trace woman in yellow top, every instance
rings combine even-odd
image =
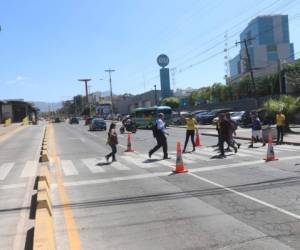
[[[186,151],[186,149],[189,138],[191,137],[191,141],[193,146],[193,150],[191,151],[195,151],[195,143],[194,139],[196,126],[197,125],[197,121],[193,118],[191,114],[190,115],[189,113],[188,118],[185,119],[186,121],[187,128],[186,133],[186,137],[183,152],[184,154]]]
[[[277,133],[277,141],[276,143],[278,144],[283,142],[284,129],[285,123],[285,115],[281,112],[283,111],[279,111],[276,116]]]

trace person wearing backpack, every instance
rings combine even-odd
[[[108,133],[107,143],[111,148],[112,150],[113,151],[105,156],[107,162],[108,162],[110,157],[112,157],[112,160],[113,162],[117,160],[116,159],[115,154],[117,153],[117,149],[118,139],[116,129],[116,125],[115,123],[111,123]]]
[[[164,119],[164,114],[162,113],[160,113],[157,120],[156,121],[152,128],[153,134],[153,135],[156,139],[157,143],[157,145],[148,152],[149,159],[150,157],[151,159],[151,155],[155,152],[161,147],[163,148],[163,155],[164,153],[163,159],[168,159],[168,152],[167,139],[166,135],[168,135],[168,132],[167,134],[166,129]]]
[[[234,138],[235,135],[236,137],[236,131],[238,127],[237,123],[233,120],[232,120],[229,112],[228,111],[225,115],[226,120],[231,124],[230,133],[230,143],[231,141],[232,145],[236,145],[238,148],[239,149],[241,145],[241,144],[237,142]],[[226,151],[230,151],[230,145],[228,145]]]

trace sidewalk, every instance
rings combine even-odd
[[[0,124],[0,137],[13,131],[18,128],[23,124],[21,123],[14,123],[8,126],[4,126],[4,124]]]
[[[283,144],[288,144],[300,146],[300,134],[293,134],[289,133],[284,135],[284,140]],[[251,140],[251,135],[252,133],[250,127],[249,129],[239,128],[236,132],[237,136],[235,137],[236,139],[245,140]],[[209,136],[213,136],[217,137],[217,131],[213,130],[211,131],[209,131],[201,132],[201,135]],[[273,140],[274,142],[274,137]]]

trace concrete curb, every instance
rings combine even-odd
[[[299,143],[297,142],[292,142],[286,141],[284,142],[283,143],[283,144],[290,145],[300,146],[300,141]],[[236,138],[234,139],[244,140],[251,141],[251,139],[249,137],[237,136],[233,138]],[[217,134],[207,133],[203,132],[205,133],[201,133],[201,135],[207,136],[218,137],[218,135]]]
[[[42,164],[40,168],[38,177],[37,178],[38,182],[37,189],[37,202],[35,214],[34,239],[33,237],[33,249],[36,250],[45,250],[43,249],[55,250],[56,248],[54,232],[53,214],[51,196],[51,189],[50,191],[51,184],[50,173],[48,168],[48,164]],[[48,162],[48,152],[47,141],[48,133],[46,128],[44,135],[43,143],[41,151],[40,162]]]

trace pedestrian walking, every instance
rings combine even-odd
[[[236,137],[237,124],[234,120],[232,120],[229,112],[228,111],[225,115],[226,120],[231,124],[230,137],[230,142],[234,145],[236,145],[239,149],[241,145],[241,144],[237,142],[234,138],[235,135]],[[230,146],[229,144],[226,150],[229,151],[230,151]]]
[[[277,135],[277,141],[276,143],[278,144],[283,142],[284,131],[285,123],[285,115],[281,112],[283,111],[279,111],[276,115],[276,119]]]
[[[219,116],[220,120],[220,124],[219,122],[220,130],[220,141],[219,143],[220,157],[225,157],[224,146],[225,141],[228,145],[234,149],[235,153],[237,153],[237,146],[236,148],[231,140],[231,136],[232,126],[228,120],[226,119],[225,118],[225,114],[222,114]]]
[[[149,158],[151,158],[151,155],[155,152],[161,147],[163,148],[163,155],[164,153],[163,159],[168,159],[168,152],[167,139],[166,135],[168,135],[167,131],[166,133],[166,128],[164,120],[164,114],[162,113],[160,113],[158,117],[158,118],[153,126],[152,131],[153,129],[153,136],[156,138],[157,144],[154,148],[149,151],[148,154]]]
[[[183,152],[184,153],[186,152],[186,148],[188,143],[189,138],[191,138],[191,140],[193,148],[193,153],[195,150],[195,143],[194,139],[195,135],[195,130],[197,129],[196,124],[197,126],[197,122],[195,118],[194,118],[190,113],[186,119],[185,118],[187,127],[186,133],[186,137]]]
[[[219,114],[218,117],[218,119],[216,123],[216,129],[218,136],[218,142],[216,146],[217,147],[221,146],[220,145],[220,118],[221,114]]]
[[[251,144],[250,142],[249,148],[253,148],[255,142],[262,141],[263,145],[261,146],[265,146],[266,144],[263,138],[262,133],[262,125],[260,120],[257,114],[256,113],[252,113],[251,117],[252,121],[252,126],[251,124],[252,129]]]
[[[112,157],[112,160],[113,162],[116,161],[116,157],[115,156],[117,152],[117,148],[118,140],[116,129],[116,124],[112,122],[109,128],[108,134],[107,143],[111,148],[112,152],[106,155],[105,157],[107,162],[108,162],[110,157]]]

